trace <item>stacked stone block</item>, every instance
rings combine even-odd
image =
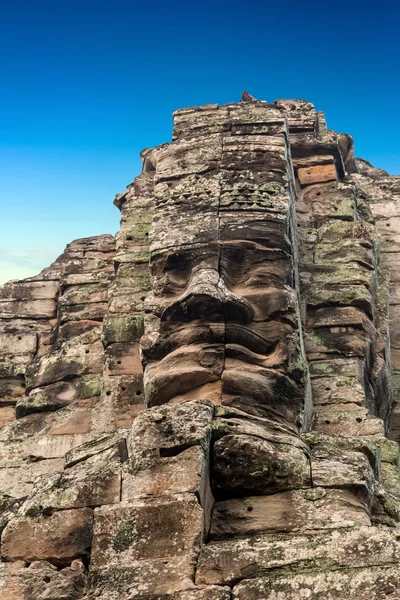
[[[389,318],[390,336],[388,349],[391,359],[393,392],[395,396],[390,421],[389,437],[394,440],[399,441],[399,416],[400,412],[399,405],[399,375],[400,371],[399,348],[400,307],[399,292],[399,278],[398,267],[400,256],[400,250],[398,236],[398,228],[400,213],[400,177],[389,177],[386,173],[374,168],[365,161],[357,160],[360,172],[351,174],[351,180],[357,189],[363,201],[369,207],[381,239],[380,252],[380,266],[384,276],[386,272],[391,285],[386,299],[389,304],[389,315],[386,311],[386,319]]]
[[[109,308],[104,322],[102,338],[105,350],[105,365],[103,373],[100,402],[98,406],[96,427],[99,432],[113,431],[118,428],[130,426],[138,413],[144,408],[143,375],[139,352],[139,341],[143,333],[144,301],[149,285],[149,234],[153,210],[153,174],[148,161],[143,156],[143,173],[127,189],[124,193],[117,195],[114,203],[121,211],[121,227],[116,237],[116,253],[114,259],[115,276],[109,290]]]
[[[398,598],[400,497],[398,429],[396,225],[399,181],[355,158],[352,138],[329,131],[324,117],[310,102],[291,100],[262,103],[245,93],[240,103],[181,109],[174,114],[173,142],[142,153],[143,173],[114,201],[121,211],[121,229],[114,242],[110,235],[73,242],[59,260],[37,278],[8,284],[0,290],[1,331],[5,340],[0,471],[2,520],[0,586],[2,598],[20,600],[53,598],[96,600],[277,600],[281,598],[367,599]]]
[[[115,244],[112,236],[106,235],[78,240],[68,245],[65,251],[51,266],[36,277],[19,282],[10,282],[2,288],[2,317],[0,321],[4,341],[2,361],[13,370],[5,373],[13,375],[13,379],[3,379],[8,387],[3,398],[14,413],[0,432],[1,455],[0,474],[0,499],[3,528],[35,487],[35,478],[42,477],[46,485],[63,470],[65,452],[92,437],[91,430],[92,412],[100,392],[100,380],[103,367],[103,350],[100,338],[103,318],[107,309],[108,286],[113,273],[112,261],[115,251]],[[22,519],[20,541],[27,537],[29,528]],[[15,541],[19,534],[13,532],[11,547],[26,556]],[[46,537],[45,531],[39,529],[39,535]],[[32,543],[36,546],[36,537],[32,534]]]

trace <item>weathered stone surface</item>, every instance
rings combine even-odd
[[[64,460],[65,468],[69,468],[83,461],[85,461],[93,457],[110,449],[113,449],[113,453],[119,456],[122,462],[127,460],[126,438],[128,434],[128,430],[123,430],[121,429],[113,434],[100,436],[81,445],[78,445],[64,454]]]
[[[214,462],[212,470],[213,489],[216,496],[230,494],[236,496],[252,494],[270,494],[289,489],[306,487],[311,484],[310,458],[298,448],[286,444],[272,443],[267,440],[248,435],[228,435],[215,442],[213,449],[213,458]]]
[[[90,434],[93,399],[88,398],[76,401],[61,409],[53,413],[36,413],[28,415],[4,427],[0,432],[0,441],[15,440],[25,440],[35,441],[34,437],[32,438],[35,434],[54,436],[81,435]]]
[[[63,463],[63,458],[50,458],[46,460],[42,458],[39,462],[29,461],[29,453],[26,457],[16,456],[14,461],[11,456],[9,461],[7,456],[3,456],[3,466],[0,467],[0,491],[9,497],[19,499],[26,498],[33,488],[36,477],[46,474],[48,476],[62,469]]]
[[[0,565],[0,595],[18,600],[134,600],[201,600],[311,598],[381,599],[398,596],[400,499],[399,454],[400,426],[400,177],[391,177],[355,156],[352,137],[328,130],[324,115],[305,100],[278,100],[271,105],[243,91],[241,102],[180,109],[174,115],[173,143],[142,151],[143,171],[114,202],[121,212],[121,227],[115,238],[108,235],[74,240],[48,269],[27,280],[10,282],[0,289],[0,520],[3,561]],[[88,581],[78,558],[88,565]]]
[[[261,577],[270,572],[272,576],[279,573],[286,574],[290,568],[293,574],[313,570],[323,572],[326,568],[337,569],[356,568],[395,565],[400,561],[400,547],[396,532],[390,529],[371,527],[358,527],[351,529],[305,535],[277,536],[264,535],[210,543],[202,547],[196,573],[196,584],[201,585],[231,585],[240,580]]]
[[[120,342],[109,345],[104,354],[105,366],[105,376],[118,376],[143,373],[140,361],[139,347],[138,343],[121,343]]]
[[[202,536],[202,511],[195,496],[191,494],[182,494],[166,498],[159,498],[133,501],[115,506],[102,507],[95,510],[95,520],[92,556],[93,566],[98,567],[120,562],[128,563],[132,561],[159,560],[169,557],[176,557],[184,555],[193,551],[200,547]],[[148,518],[151,514],[152,520]]]
[[[397,567],[376,568],[342,571],[331,571],[327,573],[314,573],[271,579],[266,578],[243,582],[234,588],[233,598],[240,600],[278,600],[283,597],[288,600],[296,600],[300,598],[313,598],[317,600],[336,600],[345,596],[351,600],[382,600],[388,597],[395,599],[400,597],[397,590],[397,581],[399,574],[399,568]]]
[[[124,477],[122,491],[122,500],[168,495],[189,492],[199,494],[203,507],[210,493],[208,477],[208,463],[203,450],[200,446],[193,446],[180,452],[177,456],[161,457],[159,461],[143,471],[134,469],[132,473],[127,473]]]
[[[72,381],[64,381],[51,384],[43,388],[37,388],[31,391],[29,396],[24,396],[17,401],[16,408],[16,417],[20,418],[33,413],[46,412],[55,411],[68,405],[78,398],[92,398],[100,395],[100,389],[101,381],[99,375],[87,375]]]
[[[178,405],[171,405],[153,408],[141,413],[135,421],[128,439],[128,452],[136,470],[140,470],[158,462],[159,456],[175,456],[190,446],[199,445],[207,452],[211,435],[211,424],[213,413],[213,404],[209,401],[201,401],[199,402],[190,402]]]
[[[32,364],[27,372],[27,390],[73,377],[101,372],[102,368],[102,361],[103,349],[100,339],[100,331],[93,330],[89,332],[76,337],[64,344],[61,350],[53,352],[40,358]]]
[[[44,518],[33,517],[17,517],[9,522],[2,535],[1,544],[1,554],[3,559],[7,561],[23,560],[29,562],[46,559],[57,566],[67,566],[73,559],[88,556],[91,547],[93,511],[87,508],[73,510],[66,510],[48,515]]]
[[[330,435],[341,434],[345,434],[353,436],[364,436],[368,437],[375,436],[382,437],[384,434],[384,424],[382,420],[372,415],[366,408],[358,406],[352,403],[329,405],[316,407],[316,424],[319,431]]]
[[[107,567],[98,570],[94,569],[91,576],[91,582],[87,599],[116,600],[131,600],[145,598],[149,600],[231,600],[231,591],[229,587],[212,586],[197,588],[190,579],[184,579],[179,586],[174,581],[175,572],[169,569],[168,565],[164,560],[164,564],[156,565],[148,570],[144,564],[142,570],[138,566],[128,567]],[[175,590],[177,586],[184,591]],[[177,560],[177,569],[181,566]]]
[[[80,560],[73,560],[71,565],[58,571],[55,566],[45,561],[34,562],[29,565],[20,560],[13,563],[1,563],[0,568],[0,590],[2,600],[47,600],[53,598],[59,600],[79,600],[83,597],[86,580],[86,569]]]
[[[36,480],[33,490],[20,508],[20,513],[29,516],[45,515],[54,511],[76,508],[93,507],[119,503],[121,495],[121,459],[118,446],[114,446],[78,463],[62,472],[58,472],[51,476],[47,475]]]
[[[349,491],[340,489],[308,488],[310,489],[278,493],[267,496],[254,496],[217,502],[214,508],[210,533],[211,539],[221,539],[232,536],[237,536],[267,532],[300,531],[351,527],[370,524],[370,520],[364,503]]]
[[[99,434],[107,432],[112,432],[119,428],[130,427],[138,414],[145,408],[144,404],[143,383],[143,374],[140,372],[127,375],[111,375],[104,373],[102,377],[101,395],[95,404],[94,417],[92,421],[92,430]]]
[[[193,587],[195,558],[199,550],[203,534],[203,524],[202,511],[195,496],[191,494],[182,494],[169,497],[140,500],[111,507],[104,507],[95,510],[95,522],[91,566],[93,586],[104,590],[113,590],[117,579],[119,583],[118,588],[129,587],[130,597],[149,594],[161,595]]]
[[[298,177],[301,185],[307,185],[319,183],[328,181],[335,180],[337,176],[335,167],[332,163],[332,165],[321,165],[317,166],[303,167],[298,169]]]
[[[57,306],[55,301],[51,299],[41,299],[37,300],[34,299],[30,300],[0,300],[0,318],[14,319],[15,318],[29,318],[48,319],[56,316],[56,308]]]

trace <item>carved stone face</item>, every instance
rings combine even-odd
[[[145,301],[145,334],[141,341],[146,401],[148,406],[197,399],[206,399],[297,428],[304,402],[304,395],[299,392],[294,365],[297,350],[298,330],[297,300],[291,282],[293,263],[289,238],[289,187],[287,181],[285,136],[274,129],[273,135],[224,137],[220,134],[180,141],[155,150],[152,155],[156,168],[154,195],[155,207],[150,236],[152,291]]]
[[[238,239],[234,240],[220,240],[215,243],[187,245],[158,252],[152,256],[152,293],[147,299],[146,333],[142,340],[142,353],[145,367],[144,374],[146,399],[149,406],[166,403],[208,398],[219,404],[227,405],[295,427],[298,414],[301,410],[302,400],[295,379],[288,375],[296,344],[297,315],[295,309],[296,298],[290,285],[291,271],[289,256],[283,248],[269,248],[262,240]]]

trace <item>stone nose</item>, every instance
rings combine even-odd
[[[222,319],[229,322],[249,323],[253,318],[254,312],[248,301],[228,289],[217,271],[213,269],[202,269],[193,273],[188,286],[184,293],[167,307],[162,314],[162,321],[186,322],[204,318],[217,319]]]

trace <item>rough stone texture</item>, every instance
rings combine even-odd
[[[112,507],[104,507],[95,511],[96,516],[91,559],[91,577],[95,588],[102,587],[101,594],[114,593],[116,579],[122,578],[123,586],[129,586],[129,597],[152,594],[162,594],[179,591],[193,586],[195,564],[204,533],[202,511],[194,494],[183,494],[159,499],[138,500]]]
[[[53,514],[48,513],[42,516],[35,514],[30,517],[17,517],[11,520],[2,534],[2,556],[6,561],[25,560],[29,562],[37,560],[47,560],[55,564],[64,566],[69,563],[75,558],[86,556],[90,547],[92,532],[92,510],[88,508],[60,511]]]
[[[239,103],[186,108],[174,112],[173,142],[142,151],[143,171],[114,202],[121,212],[121,227],[115,238],[107,235],[73,241],[56,261],[36,277],[8,283],[0,288],[0,596],[6,600],[199,600],[368,599],[399,598],[400,556],[399,544],[400,498],[399,461],[400,411],[400,180],[356,157],[352,137],[328,130],[324,115],[309,102],[297,100],[258,101],[245,91]]]
[[[326,572],[302,574],[293,574],[289,576],[273,579],[266,578],[244,581],[234,588],[233,598],[239,600],[279,600],[283,597],[287,600],[297,600],[301,598],[312,598],[316,600],[336,600],[345,597],[351,600],[383,600],[389,597],[398,600],[400,596],[397,586],[398,576],[398,567],[375,568],[365,569],[330,571]]]
[[[79,600],[84,592],[86,580],[86,570],[81,560],[74,560],[69,567],[59,570],[53,565],[45,561],[33,562],[29,565],[20,560],[12,563],[1,563],[0,568],[0,590],[2,600],[47,600],[51,599],[64,600]]]
[[[339,569],[394,565],[400,560],[400,544],[394,532],[389,529],[373,527],[356,527],[343,530],[335,530],[328,533],[319,532],[315,534],[283,536],[261,535],[209,543],[203,549],[197,566],[196,581],[197,585],[231,585],[243,579],[262,577],[266,574],[288,573],[289,569],[295,572],[315,570],[325,566],[334,569]]]

